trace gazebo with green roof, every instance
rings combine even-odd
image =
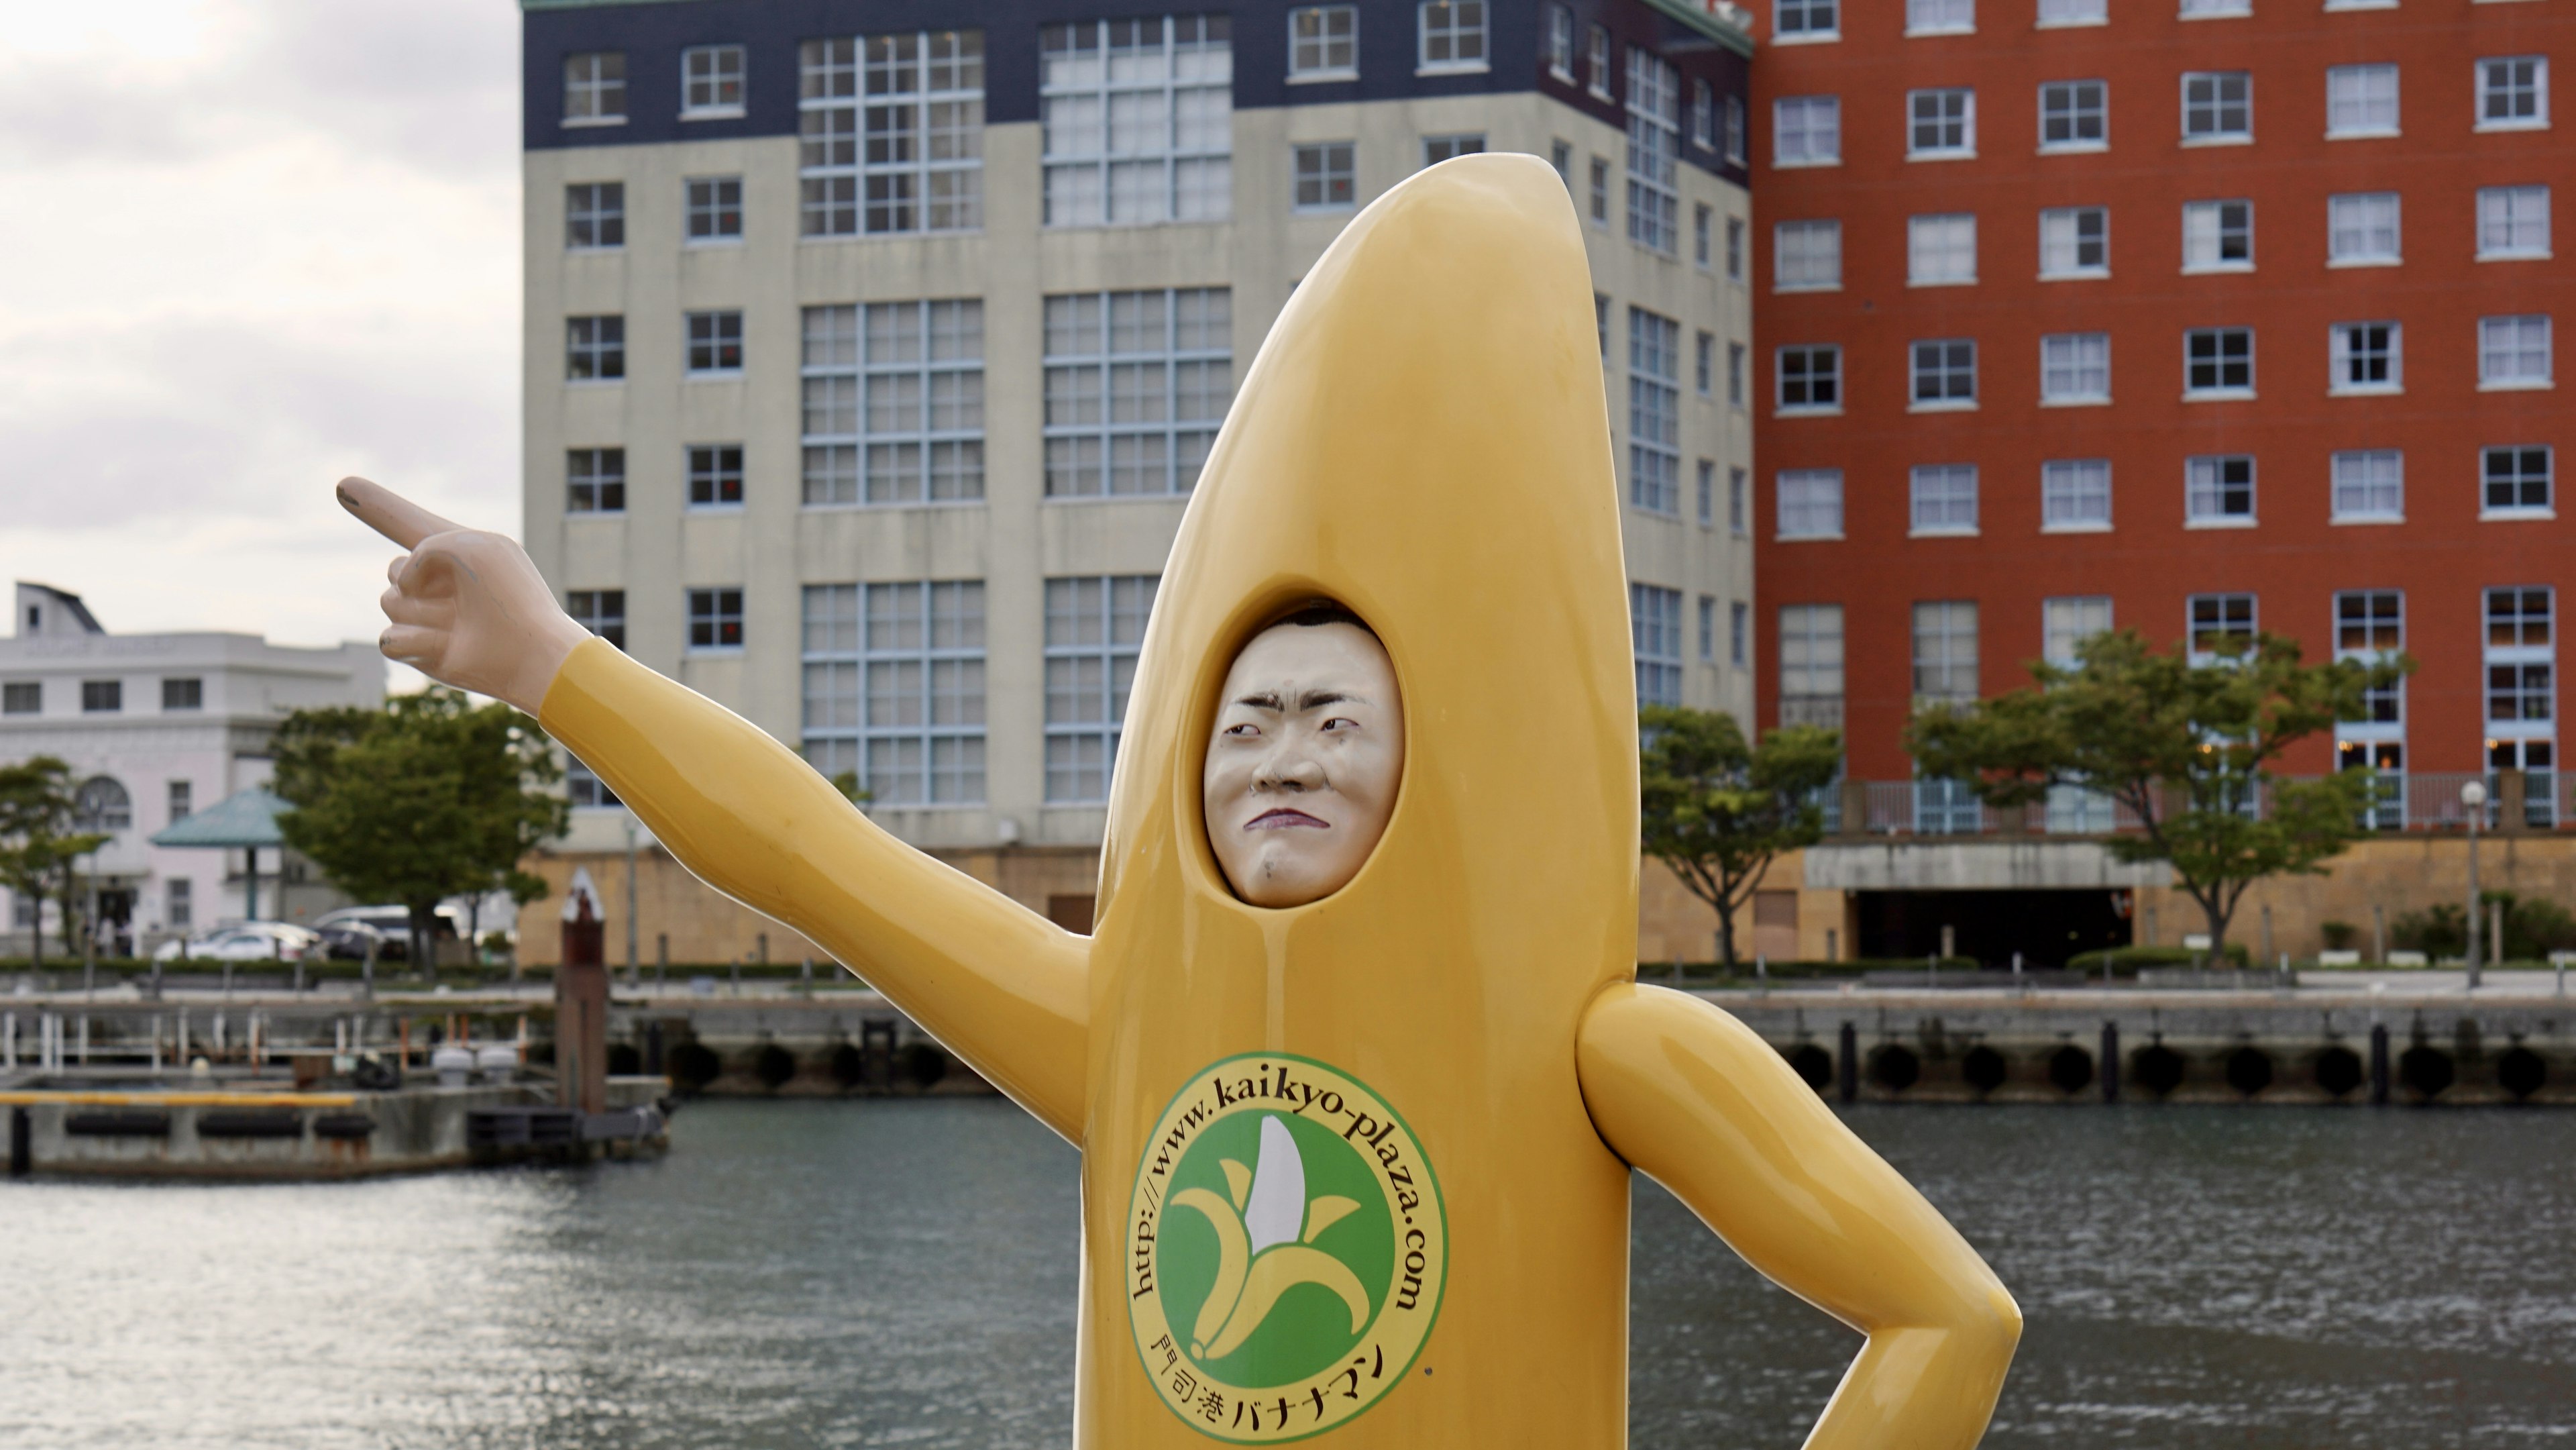
[[[275,819],[279,813],[294,809],[293,804],[265,787],[253,787],[235,793],[203,811],[194,813],[151,836],[155,846],[220,849],[243,849],[247,852],[246,920],[257,921],[258,852],[265,847],[284,848],[284,839]]]

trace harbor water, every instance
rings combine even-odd
[[[1077,1221],[1075,1153],[1003,1101],[956,1099],[857,1103],[699,1103],[682,1110],[664,1162],[294,1186],[0,1184],[0,1446],[101,1447],[1046,1447],[1069,1443]],[[1848,1120],[1954,1218],[2020,1297],[2029,1325],[1989,1446],[2576,1447],[2576,1114],[2535,1111],[1862,1108]],[[1858,1343],[1856,1336],[1761,1281],[1662,1191],[1641,1183],[1635,1216],[1632,1443],[1642,1450],[1798,1445]]]

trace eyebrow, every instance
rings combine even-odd
[[[1347,702],[1367,703],[1364,698],[1340,691],[1328,690],[1311,690],[1298,697],[1296,707],[1301,712]],[[1233,703],[1237,705],[1272,711],[1280,711],[1286,708],[1280,695],[1274,691],[1261,691],[1237,698]]]

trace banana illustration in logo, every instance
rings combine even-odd
[[[1336,1292],[1350,1309],[1353,1334],[1367,1323],[1370,1307],[1366,1291],[1346,1264],[1312,1245],[1319,1235],[1360,1206],[1353,1199],[1333,1194],[1307,1200],[1304,1163],[1286,1125],[1274,1115],[1262,1119],[1256,1168],[1248,1170],[1234,1159],[1221,1160],[1232,1202],[1200,1187],[1174,1193],[1172,1203],[1198,1211],[1214,1228],[1220,1244],[1218,1272],[1194,1324],[1191,1354],[1202,1362],[1232,1354],[1266,1320],[1284,1292],[1299,1283],[1316,1283]]]

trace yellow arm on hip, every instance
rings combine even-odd
[[[1767,1044],[1735,1018],[1699,999],[1671,991],[1623,984],[1606,990],[1590,1005],[1578,1031],[1577,1058],[1582,1091],[1593,1121],[1612,1151],[1671,1190],[1759,1272],[1869,1337],[1807,1442],[1811,1450],[1966,1450],[1982,1438],[2018,1338],[2022,1319],[2013,1299],[1977,1253],[1922,1196],[1841,1122]]]
[[[718,890],[802,932],[859,974],[976,1070],[1068,1140],[1078,1143],[1085,1091],[1088,943],[996,891],[904,844],[871,822],[802,759],[750,723],[593,638],[574,649],[546,693],[539,722],[608,784],[682,864]]]

